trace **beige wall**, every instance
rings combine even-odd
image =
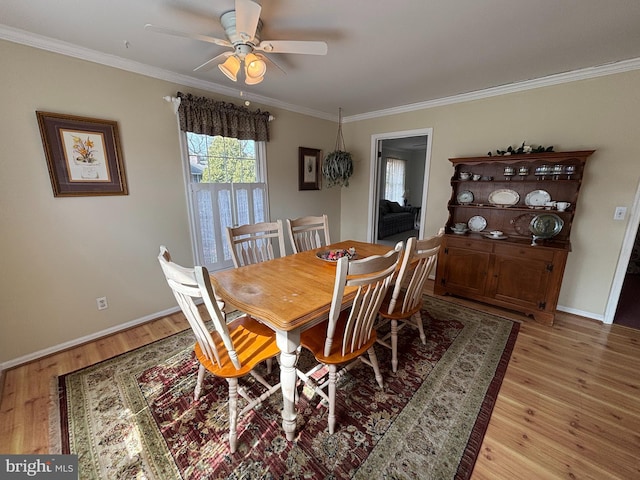
[[[345,140],[358,160],[351,188],[342,192],[342,233],[344,237],[364,238],[366,227],[371,135],[433,127],[433,143],[425,228],[427,234],[432,234],[446,222],[452,167],[447,158],[459,156],[475,156],[525,142],[535,145],[554,146],[556,151],[596,149],[596,153],[588,161],[579,204],[572,230],[572,245],[559,300],[559,307],[601,319],[604,313],[627,223],[613,220],[615,205],[632,207],[640,173],[640,143],[637,139],[640,122],[640,71],[630,72],[463,103],[345,124],[344,129]]]
[[[141,319],[149,318],[176,306],[155,259],[160,243],[168,246],[177,262],[193,264],[176,116],[162,97],[183,90],[220,99],[216,94],[194,91],[174,84],[0,40],[0,106],[0,255],[0,365],[75,341]],[[108,197],[54,198],[36,119],[35,110],[117,120],[130,195]],[[335,190],[298,192],[298,146],[329,150],[335,142],[336,123],[258,105],[251,107],[270,111],[277,119],[271,124],[272,141],[266,146],[272,219],[326,212],[330,215],[332,233],[340,239],[340,194]],[[96,297],[108,296],[109,309],[97,312]]]
[[[0,106],[0,253],[0,366],[155,315],[176,306],[155,260],[159,244],[167,245],[178,262],[193,263],[175,115],[162,97],[180,90],[222,99],[220,96],[0,40]],[[433,127],[433,142],[425,232],[432,233],[446,221],[451,171],[450,156],[477,155],[523,142],[555,146],[556,150],[597,149],[588,164],[572,237],[573,244],[559,302],[562,307],[597,317],[603,315],[627,222],[612,221],[615,205],[632,205],[640,172],[640,144],[635,139],[640,121],[640,72],[631,72],[465,103],[344,124],[346,145],[355,156],[355,173],[348,188],[301,192],[297,191],[297,147],[321,148],[325,153],[335,145],[336,123],[259,105],[276,116],[267,150],[272,219],[324,212],[330,215],[333,239],[366,239],[367,231],[371,135]],[[111,197],[53,198],[35,114],[39,110],[118,120],[130,195]],[[95,298],[107,295],[110,308],[97,312]]]

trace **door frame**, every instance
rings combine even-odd
[[[428,185],[430,170],[433,128],[418,129],[374,134],[371,135],[370,160],[369,215],[367,237],[370,242],[376,243],[377,239],[376,229],[378,214],[378,195],[380,168],[378,158],[378,151],[380,150],[382,141],[400,138],[422,136],[426,136],[427,141],[425,149],[425,164],[420,216],[420,237],[422,237],[424,232],[428,191]]]
[[[632,253],[633,247],[640,223],[640,183],[639,181],[634,201],[628,221],[611,288],[609,294],[604,316],[603,323],[608,324],[613,323],[627,269]]]

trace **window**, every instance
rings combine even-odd
[[[393,158],[387,158],[385,168],[385,179],[384,198],[393,201],[397,202],[402,205],[404,200],[405,186],[405,170],[406,164],[405,160]]]
[[[196,252],[196,262],[213,271],[233,266],[232,260],[226,238],[226,227],[269,220],[266,178],[266,166],[263,142],[192,133],[187,131],[186,139],[189,176],[189,183],[188,187],[193,235]]]

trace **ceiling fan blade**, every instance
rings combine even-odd
[[[235,3],[236,27],[236,31],[243,41],[247,42],[254,39],[260,17],[261,9],[260,5],[250,0],[236,0]]]
[[[233,46],[229,41],[209,36],[197,34],[192,34],[175,30],[160,26],[150,24],[146,24],[144,28],[147,30],[159,33],[182,37],[201,41],[215,44],[220,46],[229,47]]]
[[[207,71],[213,68],[218,64],[219,64],[221,59],[226,58],[232,55],[234,53],[229,51],[230,52],[224,52],[209,60],[203,64],[195,68],[194,71]]]
[[[317,41],[298,41],[276,40],[268,40],[260,42],[256,49],[269,53],[288,53],[301,54],[322,55],[326,55],[328,50],[327,44],[325,42]]]

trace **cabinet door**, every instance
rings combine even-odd
[[[495,255],[492,273],[488,288],[487,295],[499,301],[527,308],[534,312],[538,310],[544,310],[546,306],[550,275],[553,269],[553,264],[543,259],[502,255]]]
[[[490,253],[455,247],[449,247],[445,249],[444,253],[442,278],[440,279],[441,285],[446,292],[463,295],[473,295],[478,296],[484,295],[485,288],[490,259]]]

